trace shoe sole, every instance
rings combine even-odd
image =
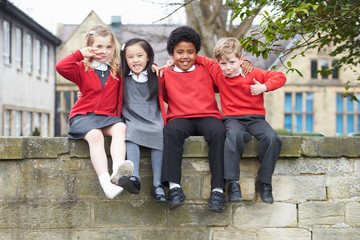
[[[229,201],[232,202],[241,202],[242,200],[242,198],[229,198]]]
[[[208,206],[208,210],[216,212],[221,213],[223,212],[224,208],[219,208]]]
[[[127,191],[132,194],[139,194],[140,191],[134,187],[134,186],[131,180],[127,177],[120,177],[119,182],[118,180],[118,184],[121,188],[122,187]]]
[[[255,188],[256,196],[256,200],[261,199],[261,201],[263,201],[265,203],[269,204],[273,204],[274,201],[266,201],[262,199],[260,194],[260,190],[256,189]]]
[[[184,204],[184,201],[181,202],[179,201],[174,203],[169,205],[170,210],[174,209]]]
[[[130,177],[133,171],[134,166],[132,162],[129,160],[125,160],[120,164],[118,168],[112,175],[110,179],[111,182],[115,184],[117,184],[121,176],[125,176]]]

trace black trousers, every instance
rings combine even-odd
[[[247,115],[249,116],[232,117],[224,118],[224,122],[226,127],[226,137],[224,149],[224,178],[227,180],[239,180],[240,174],[240,167],[239,162],[243,154],[245,142],[246,143],[251,140],[251,135],[256,137],[258,140],[258,146],[259,160],[261,164],[257,173],[258,180],[264,183],[271,184],[272,180],[272,175],[274,171],[276,162],[281,151],[282,143],[274,129],[268,123],[263,115]]]
[[[177,118],[170,121],[164,128],[164,152],[162,170],[162,183],[167,186],[169,181],[180,184],[181,180],[181,170],[183,151],[183,145],[186,138],[190,136],[204,136],[209,146],[209,160],[210,170],[212,175],[211,180],[211,190],[218,187],[224,189],[223,165],[224,143],[226,132],[226,130],[222,120],[214,117],[205,117],[201,118]]]

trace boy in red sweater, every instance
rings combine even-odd
[[[245,76],[241,74],[241,66],[243,62],[242,47],[239,41],[235,38],[224,38],[219,40],[214,49],[215,57],[217,61],[204,57],[197,57],[196,62],[202,64],[208,68],[212,75],[219,89],[223,118],[226,128],[226,137],[224,149],[224,178],[229,181],[228,192],[229,200],[233,202],[241,201],[242,199],[239,181],[240,173],[239,162],[244,151],[244,146],[254,135],[258,140],[258,144],[259,160],[261,164],[258,170],[255,188],[260,194],[261,199],[267,203],[273,203],[272,188],[272,175],[281,149],[282,143],[277,134],[265,119],[265,113],[263,93],[275,90],[283,86],[286,82],[286,78],[284,74],[280,72],[262,70],[258,68],[254,68],[250,73]]]
[[[202,65],[195,64],[195,59],[201,47],[201,40],[199,35],[193,28],[186,26],[181,26],[172,31],[168,39],[167,46],[167,50],[169,54],[173,59],[175,66],[173,70],[167,69],[163,69],[163,76],[161,79],[161,84],[164,101],[168,103],[167,116],[167,123],[164,129],[164,155],[162,169],[162,181],[165,185],[169,185],[169,191],[168,196],[170,209],[183,205],[186,197],[180,185],[181,179],[181,169],[183,150],[183,144],[186,138],[193,135],[199,135],[204,136],[209,145],[209,160],[211,175],[211,194],[209,198],[208,210],[222,212],[224,208],[224,196],[223,191],[224,187],[223,166],[224,142],[226,133],[225,127],[221,119],[222,118],[215,99],[214,88],[215,86],[208,70]]]

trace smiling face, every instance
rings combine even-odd
[[[218,62],[222,71],[223,74],[227,77],[231,78],[236,76],[240,71],[241,64],[243,63],[243,57],[242,55],[239,59],[234,53],[230,53],[232,54],[227,54],[222,56],[220,60],[218,60]]]
[[[109,60],[109,59],[112,55],[113,51],[113,44],[111,40],[111,36],[110,35],[105,37],[100,36],[96,36],[95,35],[93,44],[91,46],[94,50],[95,48],[94,52],[96,55],[92,58],[97,61],[101,63],[104,63]]]
[[[147,54],[139,42],[135,44],[128,46],[126,46],[125,52],[125,56],[127,64],[131,71],[137,76],[146,68],[147,63],[149,60]]]
[[[186,71],[187,70],[194,65],[196,57],[197,56],[196,49],[193,43],[189,42],[181,41],[175,47],[172,55],[170,56],[174,59],[174,64],[179,68]]]

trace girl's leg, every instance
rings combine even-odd
[[[125,161],[126,148],[125,141],[126,127],[124,123],[116,123],[112,125],[104,128],[102,130],[105,136],[112,136],[110,147],[110,153],[112,158],[113,164],[113,172],[111,176],[111,181],[116,184],[117,184],[119,178],[123,175],[130,176],[133,170],[133,165],[131,161]]]
[[[103,190],[106,196],[111,199],[123,191],[123,188],[115,185],[110,182],[110,176],[108,170],[108,165],[107,158],[104,147],[104,137],[102,131],[99,129],[94,129],[89,131],[84,138],[89,144],[90,156],[92,163],[98,177]]]
[[[133,162],[134,168],[132,173],[131,176],[136,176],[134,177],[140,178],[139,175],[140,154],[140,146],[130,141],[127,141],[126,143],[127,153],[127,157]]]
[[[160,194],[165,196],[165,193],[163,188],[161,187],[157,187],[161,185],[161,175],[162,167],[163,155],[163,151],[155,149],[151,149],[151,157],[153,173],[153,185],[155,188],[155,194]]]

